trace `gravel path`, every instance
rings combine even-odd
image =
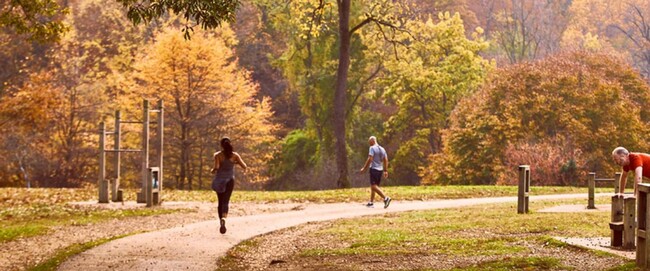
[[[511,202],[516,203],[518,197],[500,197],[498,198],[487,198],[406,202],[394,201],[388,209],[378,208],[367,208],[358,203],[322,204],[304,204],[289,206],[291,211],[254,214],[239,216],[233,213],[228,220],[228,232],[224,235],[218,234],[218,222],[214,220],[204,221],[167,229],[130,236],[110,242],[87,251],[73,257],[61,265],[60,270],[214,270],[220,257],[224,256],[228,250],[237,244],[254,236],[305,223],[369,215],[417,210],[450,208],[482,204]],[[530,200],[585,198],[585,194],[531,196]]]

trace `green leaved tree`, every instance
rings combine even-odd
[[[397,142],[399,147],[393,159],[393,166],[397,179],[407,180],[413,184],[419,183],[417,173],[419,168],[426,165],[426,158],[430,155],[440,152],[442,148],[441,130],[447,128],[449,115],[459,100],[475,91],[483,81],[493,64],[479,56],[480,52],[487,48],[487,43],[481,39],[481,29],[472,34],[473,39],[467,38],[463,24],[459,14],[440,13],[436,24],[430,17],[427,21],[415,20],[408,21],[405,26],[406,31],[395,38],[402,44],[409,45],[394,47],[390,45],[372,42],[372,37],[368,37],[372,52],[367,57],[385,60],[385,74],[378,79],[377,87],[384,90],[386,99],[397,105],[397,110],[385,125],[385,134],[392,142]]]

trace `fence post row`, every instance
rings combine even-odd
[[[614,193],[617,193],[619,191],[620,181],[622,174],[621,172],[616,172],[613,178],[596,178],[596,172],[589,172],[588,185],[588,204],[587,209],[596,209],[595,204],[595,190],[596,182],[601,181],[606,181],[613,182],[614,189]]]

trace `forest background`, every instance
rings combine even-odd
[[[241,0],[234,21],[211,31],[191,24],[172,12],[141,25],[127,19],[127,10],[117,1],[82,0],[72,1],[46,1],[0,2],[0,186],[33,187],[76,187],[97,183],[98,167],[99,122],[105,121],[111,131],[115,110],[121,110],[124,119],[141,120],[142,100],[165,100],[165,182],[168,189],[210,189],[212,157],[222,136],[229,136],[251,169],[237,174],[239,189],[324,189],[367,185],[367,175],[355,174],[367,158],[369,135],[376,135],[391,159],[389,185],[452,184],[513,184],[518,164],[530,164],[535,185],[577,185],[587,171],[610,175],[615,169],[609,155],[614,147],[624,146],[633,151],[647,151],[650,131],[650,2],[642,0],[457,0],[367,0],[351,1],[349,33],[349,66],[344,104],[336,104],[335,92],[340,48],[343,44],[339,28],[340,2],[329,0]],[[123,154],[121,185],[139,188],[140,158],[137,154]],[[139,148],[141,126],[123,126],[123,148]],[[35,25],[23,24],[36,9]],[[343,123],[343,140],[337,136],[336,124]]]

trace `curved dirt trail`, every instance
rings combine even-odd
[[[72,257],[61,265],[59,270],[216,270],[218,259],[226,255],[226,252],[240,242],[258,235],[305,223],[370,215],[417,210],[451,208],[482,204],[510,202],[516,204],[518,197],[497,197],[495,198],[485,198],[402,202],[394,200],[388,209],[383,209],[383,204],[376,204],[376,208],[368,208],[359,203],[315,204],[305,204],[301,210],[229,218],[227,222],[228,232],[223,235],[219,233],[218,221],[211,220],[169,229],[130,236],[109,242]],[[574,194],[530,196],[531,203],[537,200],[587,198],[586,193]],[[610,194],[599,194],[596,196],[606,196]]]

